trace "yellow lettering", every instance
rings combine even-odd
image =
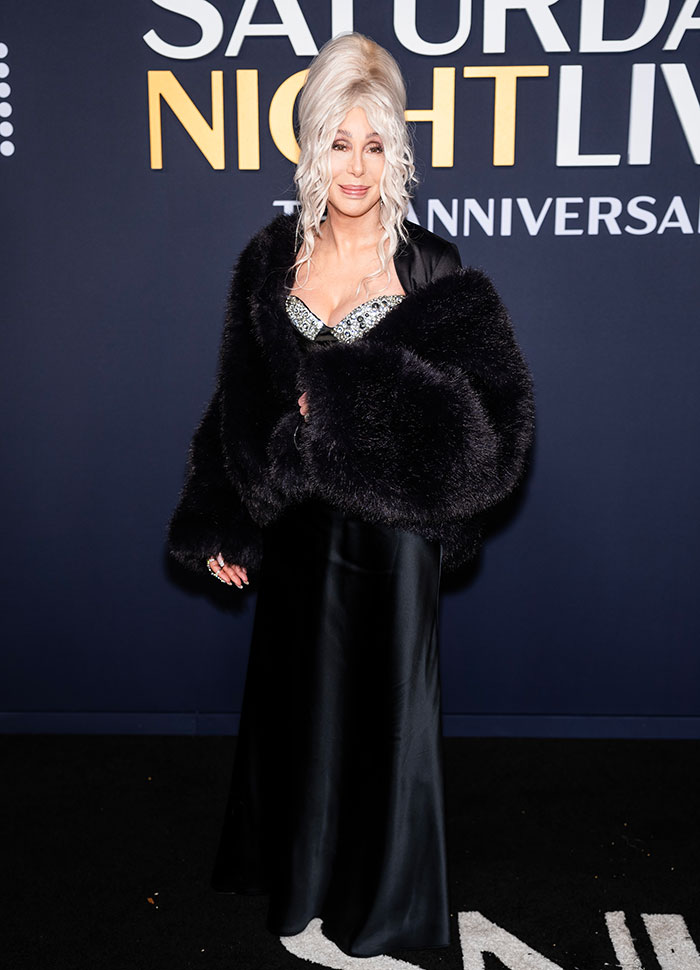
[[[408,121],[427,121],[432,123],[432,167],[452,167],[454,163],[455,86],[455,67],[435,67],[433,71],[433,104],[431,109],[407,109],[404,117]]]
[[[306,79],[307,68],[290,76],[277,89],[271,101],[269,112],[269,126],[271,135],[276,146],[285,158],[297,164],[300,152],[293,126],[293,112],[295,101]]]
[[[151,168],[162,169],[163,165],[161,99],[166,102],[192,139],[214,169],[225,169],[223,83],[223,71],[211,71],[212,122],[210,126],[171,71],[148,71],[148,92]]]
[[[254,69],[237,69],[236,74],[238,160],[239,170],[260,170],[259,98],[258,89],[258,71]]]
[[[535,77],[548,76],[550,68],[546,65],[532,65],[530,66],[482,66],[464,67],[463,72],[464,77],[491,77],[495,78],[493,161],[493,165],[513,165],[515,154],[516,97],[517,89],[517,78],[522,77]]]

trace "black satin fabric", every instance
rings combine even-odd
[[[383,525],[369,524],[310,497],[264,531],[264,553],[229,800],[212,885],[221,892],[270,893],[266,927],[279,937],[301,933],[313,917],[322,917],[322,933],[350,956],[371,956],[401,948],[430,948],[450,945],[437,618],[442,549],[439,542]]]

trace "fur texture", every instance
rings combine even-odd
[[[291,504],[313,494],[369,521],[391,525],[443,542],[443,571],[452,571],[476,554],[482,538],[482,513],[503,500],[521,480],[534,433],[533,381],[516,341],[509,315],[489,278],[479,268],[461,268],[452,244],[425,230],[413,234],[413,247],[428,253],[439,270],[414,289],[373,328],[353,342],[304,351],[284,309],[284,278],[295,257],[295,216],[279,215],[250,240],[236,263],[230,283],[214,393],[192,439],[183,488],[168,527],[168,549],[175,559],[195,571],[206,572],[206,559],[221,551],[226,561],[246,566],[253,585],[261,565],[263,529]],[[310,422],[300,424],[296,447],[292,436],[300,423],[297,398],[307,390]]]

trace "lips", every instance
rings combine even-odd
[[[342,191],[349,195],[358,197],[362,196],[369,190],[369,186],[361,186],[343,185],[339,185]]]

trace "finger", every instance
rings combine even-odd
[[[232,565],[225,565],[223,568],[222,573],[225,574],[227,580],[230,585],[237,585],[240,589],[240,581]]]
[[[238,588],[242,588],[242,578],[239,574],[240,567],[234,564],[227,567],[229,572],[228,573],[231,578],[233,582]]]
[[[234,569],[241,580],[247,585],[249,585],[249,583],[246,571],[244,567],[235,564],[232,568]]]
[[[242,583],[241,578],[238,573],[238,566],[234,565],[230,565],[226,567],[228,576],[231,578],[232,583],[238,587],[238,588],[242,588]]]
[[[224,571],[225,567],[221,567],[218,561],[218,557],[211,557],[208,561],[208,565],[212,574],[222,582],[227,581],[225,572]]]
[[[247,571],[246,567],[236,564],[232,564],[227,568],[231,568],[235,570],[239,570],[241,573],[243,578],[247,579]],[[223,567],[228,565],[225,561],[221,552],[219,552],[216,557],[217,562]]]
[[[225,581],[229,585],[231,585],[230,571],[230,567],[224,565],[221,569],[219,575],[222,581]]]

